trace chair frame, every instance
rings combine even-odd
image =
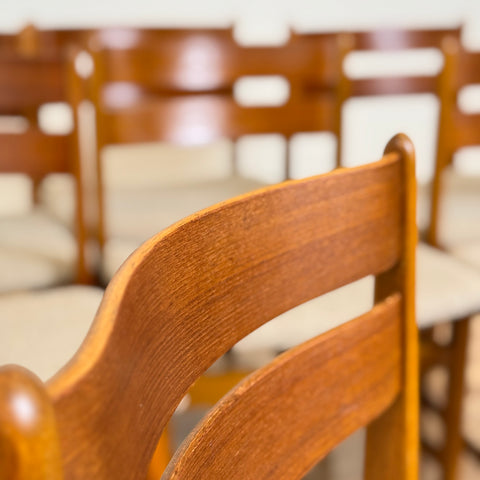
[[[171,414],[194,381],[238,340],[273,317],[299,303],[372,273],[377,277],[374,308],[369,313],[293,350],[247,380],[222,401],[216,411],[219,416],[253,386],[253,391],[281,367],[297,364],[314,352],[322,364],[325,357],[360,373],[359,364],[346,354],[344,341],[348,338],[362,348],[353,347],[352,354],[363,352],[367,368],[363,386],[358,391],[340,382],[359,409],[349,409],[330,396],[323,401],[338,413],[336,427],[319,432],[326,437],[315,449],[315,455],[321,457],[346,435],[374,418],[367,435],[366,475],[373,479],[413,480],[418,478],[418,333],[415,319],[414,264],[416,238],[414,160],[413,145],[403,136],[396,136],[387,146],[385,159],[375,164],[266,188],[210,208],[181,221],[151,239],[132,255],[110,283],[88,337],[72,361],[45,386],[26,370],[13,366],[1,368],[0,380],[0,473],[7,478],[44,480],[90,478],[127,480],[144,477],[157,441]],[[297,463],[291,478],[297,478],[315,463],[311,454]],[[335,374],[329,377],[335,392],[339,385]],[[305,400],[303,387],[291,398]],[[322,367],[319,379],[329,372]],[[272,478],[266,470],[260,478]],[[363,214],[367,223],[358,223]]]
[[[76,283],[91,283],[92,279],[87,267],[85,258],[86,230],[83,203],[83,173],[78,153],[78,132],[76,128],[68,135],[53,135],[42,132],[38,124],[38,111],[41,105],[48,102],[69,101],[75,116],[81,96],[73,67],[67,60],[69,54],[67,46],[55,43],[55,48],[42,37],[50,38],[55,32],[40,32],[29,26],[19,37],[27,36],[28,42],[17,41],[21,45],[28,44],[18,50],[6,48],[0,52],[0,115],[19,115],[27,119],[29,125],[24,133],[0,133],[0,144],[2,148],[2,155],[0,159],[0,171],[4,173],[23,173],[32,178],[34,187],[34,198],[37,199],[37,188],[41,180],[50,173],[72,173],[76,182],[75,196],[76,203],[75,220],[75,228],[78,256],[75,278]],[[75,31],[71,34],[81,35]]]
[[[300,35],[292,34],[290,41],[282,47],[243,47],[234,42],[232,29],[204,30],[200,29],[182,30],[167,30],[144,30],[145,38],[140,40],[137,49],[143,57],[157,50],[155,63],[164,67],[160,70],[149,62],[148,76],[137,61],[133,71],[128,69],[128,50],[116,50],[102,44],[102,31],[96,33],[89,42],[95,65],[92,96],[97,116],[97,167],[99,210],[99,244],[105,244],[105,234],[103,204],[103,176],[100,158],[102,149],[108,144],[153,141],[165,141],[183,145],[195,145],[226,137],[234,141],[245,134],[266,133],[278,133],[289,139],[294,133],[314,131],[332,131],[338,138],[340,129],[338,93],[343,87],[341,65],[350,45],[346,37],[329,34],[323,35],[315,44],[305,43]],[[233,98],[233,85],[238,78],[249,75],[275,75],[285,76],[289,81],[291,89],[290,98],[284,106],[248,107],[239,105]],[[128,115],[121,115],[122,109],[106,108],[101,94],[111,81],[137,82],[144,91],[139,93],[139,102],[122,110]],[[193,39],[204,43],[207,64],[214,62],[206,75],[202,70],[193,83],[188,84],[178,74],[186,68],[177,60],[193,43]],[[187,110],[197,118],[202,117],[202,127],[209,132],[200,139],[181,118],[194,118],[185,114]],[[337,63],[334,68],[319,55],[320,49],[335,49],[339,54],[332,59]],[[162,42],[173,42],[175,56],[163,47]],[[142,85],[146,77],[155,79],[153,85]],[[147,50],[141,51],[146,39],[152,40],[147,43]],[[290,177],[288,153],[286,177]],[[113,66],[110,74],[106,70],[107,65]],[[139,36],[142,32],[130,30]]]
[[[443,195],[443,175],[446,168],[452,165],[454,152],[462,147],[480,144],[480,137],[477,132],[480,127],[480,115],[462,113],[457,105],[457,97],[461,88],[471,83],[478,83],[479,77],[474,65],[480,65],[480,54],[464,50],[457,36],[447,36],[442,43],[445,64],[440,80],[438,90],[441,102],[441,107],[434,178],[432,184],[430,225],[427,234],[429,243],[441,249],[445,247],[441,243],[438,230],[441,213],[441,199]],[[442,347],[435,343],[432,330],[425,332],[423,343],[428,347],[422,356],[423,372],[427,372],[430,367],[439,364],[447,368],[449,379],[447,405],[439,408],[423,395],[422,402],[440,415],[446,426],[446,441],[443,448],[436,449],[424,442],[424,446],[443,466],[446,480],[454,480],[457,475],[459,456],[464,447],[477,456],[480,456],[479,450],[463,437],[461,426],[468,339],[470,317],[455,319],[452,325],[451,340],[447,346]]]

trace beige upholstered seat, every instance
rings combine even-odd
[[[72,231],[54,219],[41,209],[37,208],[26,214],[0,217],[0,293],[14,290],[46,287],[72,281],[75,276],[77,263],[77,247],[75,238]]]
[[[439,250],[421,243],[417,249],[417,321],[420,328],[426,328],[440,322],[459,319],[476,312],[480,311],[480,271],[455,259],[451,255],[444,253]]]
[[[480,268],[480,239],[475,241],[467,242],[460,244],[450,249],[450,252],[457,258],[477,268]]]
[[[64,224],[49,214],[42,204],[33,206],[32,183],[28,176],[17,174],[0,174],[0,294],[11,291],[33,288],[41,288],[72,281],[76,274],[77,262],[77,247],[76,240],[71,228],[67,228]],[[73,189],[70,189],[72,207],[69,212],[70,226],[73,226]],[[57,203],[63,204],[63,197],[57,197]]]
[[[46,380],[59,370],[74,354],[83,340],[89,328],[102,297],[104,291],[100,288],[76,286],[69,286],[60,288],[30,292],[22,292],[0,296],[0,364],[17,363],[30,369],[38,375],[41,379]]]
[[[463,245],[468,246],[480,241],[480,176],[464,175],[455,172],[451,167],[445,170],[443,177],[443,184],[444,190],[441,197],[438,239],[438,243],[449,250],[461,250]]]

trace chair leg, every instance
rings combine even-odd
[[[461,426],[462,414],[463,397],[465,378],[466,352],[467,344],[469,319],[462,319],[454,324],[451,354],[451,359],[449,371],[448,402],[445,413],[446,435],[443,458],[444,462],[444,476],[445,480],[455,480],[457,477],[458,461],[463,445],[462,424]]]
[[[423,361],[421,367],[421,377],[435,364],[442,364],[448,371],[448,383],[446,399],[446,405],[442,408],[436,407],[434,403],[425,398],[421,398],[423,405],[436,411],[443,419],[445,428],[445,437],[443,446],[438,449],[434,449],[423,440],[423,450],[435,455],[434,456],[442,467],[444,480],[453,480],[457,479],[458,461],[464,442],[461,427],[462,405],[465,375],[466,353],[468,334],[468,327],[469,319],[465,318],[454,323],[451,341],[445,346],[436,345],[433,349],[431,335],[427,334],[422,335],[422,346],[424,350]]]

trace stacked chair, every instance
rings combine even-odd
[[[391,142],[383,159],[375,164],[274,186],[231,200],[183,220],[145,243],[125,262],[108,287],[93,328],[78,354],[47,386],[25,369],[11,366],[0,369],[0,431],[3,452],[0,473],[6,478],[46,480],[93,478],[123,480],[145,478],[151,456],[165,424],[196,378],[240,339],[281,312],[371,273],[376,276],[375,306],[364,315],[292,349],[248,378],[224,398],[214,409],[181,448],[162,478],[188,479],[301,478],[337,444],[358,428],[367,424],[366,478],[418,479],[418,336],[414,310],[415,194],[413,151],[406,138],[398,137]]]

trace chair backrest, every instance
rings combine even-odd
[[[349,73],[347,66],[350,55],[355,55],[362,51],[373,54],[386,52],[390,54],[411,51],[416,51],[427,48],[441,51],[442,40],[448,36],[460,38],[460,28],[447,28],[430,30],[416,29],[390,29],[350,32],[347,36],[343,35],[348,41],[348,48],[344,48],[343,63],[343,72],[337,91],[339,108],[337,118],[339,123],[338,132],[342,123],[342,106],[351,97],[379,96],[386,95],[431,93],[438,94],[438,85],[441,72],[425,73],[421,75],[404,72],[392,73],[388,75],[369,72],[368,76],[354,77]],[[305,33],[298,35],[306,45],[314,45],[318,42],[324,41],[325,33]],[[338,166],[342,165],[342,142],[338,141],[336,160]]]
[[[348,434],[369,423],[366,466],[368,478],[414,479],[418,468],[418,427],[417,330],[414,314],[415,196],[413,147],[407,138],[399,135],[388,144],[385,157],[375,164],[277,185],[216,205],[175,224],[145,243],[124,264],[109,285],[90,332],[78,353],[45,387],[24,370],[4,366],[0,376],[0,434],[3,477],[22,480],[37,471],[36,479],[143,479],[161,432],[178,404],[198,377],[244,336],[276,316],[304,302],[371,273],[376,276],[376,304],[370,312],[284,354],[268,366],[254,374],[225,397],[187,443],[165,478],[299,478]]]
[[[340,84],[343,44],[337,35],[324,35],[318,42],[306,44],[299,36],[293,34],[287,44],[276,47],[252,47],[239,45],[234,39],[232,29],[121,30],[98,31],[91,40],[91,52],[94,59],[94,70],[92,98],[96,107],[97,149],[97,164],[99,192],[100,245],[104,243],[103,203],[101,153],[106,145],[115,144],[161,141],[184,145],[205,144],[223,138],[235,140],[244,135],[253,134],[278,133],[288,138],[296,133],[327,130],[339,134],[339,109],[337,90]],[[235,99],[234,88],[237,81],[245,76],[274,76],[285,77],[290,87],[290,95],[284,104],[271,106],[243,106]]]
[[[41,105],[50,102],[63,102],[68,101],[67,83],[65,81],[65,53],[70,44],[83,44],[88,36],[88,30],[39,30],[33,25],[28,25],[16,34],[0,36],[0,115],[27,115],[31,123],[36,124],[38,110]]]
[[[291,88],[290,98],[297,98],[300,82],[313,78],[318,89],[334,91],[340,72],[337,35],[326,35],[319,43],[308,45],[294,34],[286,45],[275,47],[247,47],[236,44],[231,29],[207,30],[110,30],[98,32],[91,42],[95,61],[94,97],[99,117],[100,145],[160,140],[189,145],[208,142],[223,137],[234,139],[249,133],[280,133],[288,136],[298,131],[333,130],[331,95],[327,100],[319,94],[311,106],[304,104],[299,109],[297,103],[287,100],[285,106],[265,107],[246,107],[238,104],[233,97],[234,84],[243,76],[280,75],[287,79]],[[282,112],[297,114],[286,121]]]
[[[430,48],[442,51],[442,43],[445,38],[450,36],[460,39],[461,28],[445,28],[443,29],[392,29],[365,31],[352,33],[355,51],[386,52],[397,52]],[[406,74],[356,79],[351,79],[349,96],[385,95],[413,93],[437,93],[440,72],[436,74],[410,75]]]
[[[445,169],[452,164],[453,157],[456,151],[463,147],[480,145],[480,113],[470,113],[463,110],[459,105],[459,94],[464,87],[480,83],[480,53],[465,50],[457,38],[448,36],[443,43],[443,51],[445,58],[445,66],[439,87],[439,93],[441,100],[441,109],[436,160],[432,191],[431,221],[428,234],[429,241],[436,246],[439,242],[439,223],[441,198],[443,193],[442,178]]]
[[[51,134],[44,131],[38,123],[38,113],[41,106],[50,102],[64,102],[71,98],[80,98],[80,93],[73,94],[73,89],[77,87],[72,72],[68,70],[67,53],[67,44],[61,48],[58,42],[42,41],[43,37],[49,38],[56,32],[32,32],[28,28],[29,36],[28,48],[0,49],[0,116],[14,116],[24,120],[24,127],[15,132],[8,131],[0,131],[0,173],[19,173],[27,175],[32,179],[34,190],[34,199],[38,198],[36,188],[47,175],[54,173],[71,173],[76,181],[76,218],[75,223],[78,248],[78,271],[77,276],[80,281],[85,281],[87,277],[84,255],[85,231],[81,182],[81,172],[78,154],[77,130],[66,134]]]

